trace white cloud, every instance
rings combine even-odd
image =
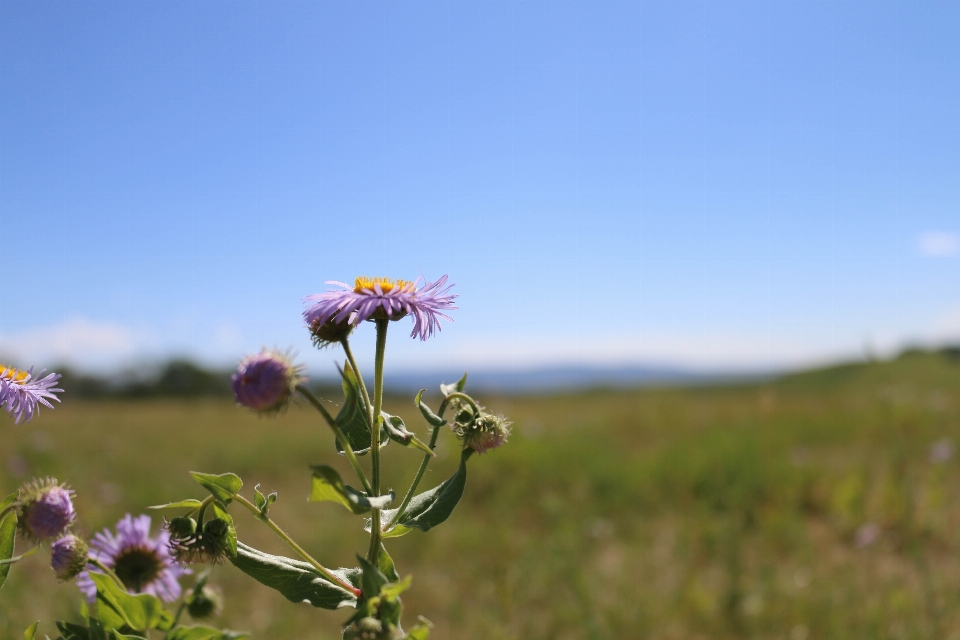
[[[917,247],[921,255],[929,257],[948,257],[960,254],[960,234],[940,231],[932,231],[921,234],[918,238],[917,243]]]
[[[149,333],[132,329],[115,323],[97,323],[81,317],[76,317],[56,325],[29,329],[13,333],[4,333],[0,338],[0,351],[5,359],[17,359],[18,366],[47,366],[64,363],[86,369],[104,365],[114,365],[119,362],[140,355],[149,350],[152,345]]]

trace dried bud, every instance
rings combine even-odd
[[[63,582],[74,578],[85,569],[88,561],[88,546],[85,540],[72,534],[68,534],[55,541],[51,547],[51,565],[58,579]]]
[[[21,500],[18,515],[18,523],[22,533],[29,538],[38,542],[63,536],[68,530],[76,515],[72,503],[73,491],[62,485],[54,478],[46,478],[41,480],[35,479],[20,489]]]
[[[223,600],[221,592],[215,587],[204,586],[199,589],[195,589],[187,598],[187,610],[191,617],[198,620],[218,616],[222,610]]]
[[[303,381],[300,368],[292,363],[288,355],[275,351],[263,349],[259,354],[247,357],[241,361],[236,372],[231,378],[233,391],[236,402],[261,414],[274,413],[286,407],[297,384]]]

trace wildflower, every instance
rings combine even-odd
[[[309,327],[322,326],[329,320],[336,322],[348,322],[355,327],[364,320],[373,319],[398,320],[409,314],[413,316],[414,326],[410,336],[425,340],[441,329],[439,319],[453,320],[442,311],[457,309],[453,304],[456,294],[448,294],[452,285],[446,286],[447,275],[418,289],[415,282],[382,278],[357,277],[353,287],[339,281],[329,281],[325,283],[342,287],[342,291],[333,291],[307,296],[304,301],[315,302],[304,311],[303,316]]]
[[[236,373],[231,376],[232,388],[236,402],[260,413],[269,413],[278,411],[284,408],[290,399],[297,384],[303,381],[300,367],[294,365],[286,354],[264,348],[259,354],[246,357],[240,363]]]
[[[493,449],[497,448],[505,443],[509,435],[511,422],[501,415],[494,415],[481,410],[478,416],[470,412],[462,412],[470,415],[471,419],[461,422],[460,417],[450,426],[462,441],[465,448],[470,448],[481,454]]]
[[[73,579],[85,569],[88,561],[88,546],[85,540],[72,534],[68,534],[55,541],[51,547],[51,565],[58,579],[63,582]]]
[[[116,524],[116,535],[107,529],[100,533],[96,534],[90,543],[92,557],[112,569],[130,593],[145,593],[153,595],[166,602],[174,602],[180,595],[182,590],[177,578],[191,571],[177,566],[167,551],[170,535],[165,531],[159,531],[156,536],[150,537],[151,517],[144,515],[134,518],[128,514]],[[96,597],[96,585],[89,576],[89,571],[98,571],[92,568],[81,573],[78,579],[78,585],[92,603]]]
[[[35,379],[33,375],[33,369],[26,371],[8,367],[4,364],[0,364],[0,404],[15,420],[15,425],[25,420],[29,422],[38,411],[38,403],[53,409],[48,399],[59,401],[54,394],[64,390],[53,387],[61,376],[53,372],[41,378],[46,370],[41,370]]]
[[[54,478],[49,477],[41,480],[35,479],[20,489],[21,495],[18,519],[18,524],[23,534],[38,542],[59,537],[65,534],[76,516],[72,501],[73,491],[62,485]]]
[[[197,531],[197,524],[191,517],[176,517],[169,521],[165,526],[170,535],[168,546],[168,552],[182,567],[191,564],[221,564],[226,554],[228,542],[229,524],[225,521],[217,518],[207,521],[200,532]]]

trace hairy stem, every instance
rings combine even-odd
[[[372,488],[349,442],[338,425],[335,420],[322,404],[307,388],[302,385],[297,385],[296,390],[311,403],[321,414],[334,433],[351,465],[358,476],[368,495],[372,493]]]
[[[433,455],[427,453],[423,459],[416,475],[413,481],[396,512],[390,522],[385,524],[383,530],[387,529],[392,525],[397,522],[404,513],[415,492],[418,485],[422,478]],[[441,425],[433,426],[429,446],[432,452],[435,449],[436,443]]]
[[[372,407],[367,389],[365,383],[351,349],[348,341],[345,337],[341,342],[348,361],[353,369],[357,379],[361,394],[368,412],[367,416],[368,424],[372,428],[374,415],[372,411]]]
[[[371,417],[371,460],[373,472],[372,479],[373,496],[378,497],[381,491],[380,472],[380,450],[381,414],[383,395],[383,374],[386,338],[389,320],[385,319],[376,319],[376,326],[377,330],[375,364],[374,399]],[[373,508],[370,545],[368,553],[368,560],[372,565],[377,566],[381,539],[381,511]]]
[[[315,568],[319,573],[338,586],[358,597],[361,592],[350,584],[339,578],[328,569],[324,567],[300,546],[271,519],[267,516],[263,515],[255,505],[239,494],[235,494],[234,499],[249,509],[258,519],[262,521],[296,553],[305,561]]]
[[[448,403],[454,400],[461,400],[466,402],[472,406],[475,411],[479,414],[481,410],[480,406],[469,396],[460,392],[453,392],[447,396],[440,405],[438,414],[441,418],[448,404]]]

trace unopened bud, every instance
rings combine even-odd
[[[85,569],[88,562],[88,546],[85,540],[72,534],[68,534],[55,541],[51,547],[51,565],[59,581],[67,581],[74,578]]]
[[[18,524],[22,533],[28,537],[38,542],[63,536],[68,530],[76,515],[72,502],[73,491],[62,485],[53,477],[40,480],[35,479],[20,489],[21,496],[18,517]]]

